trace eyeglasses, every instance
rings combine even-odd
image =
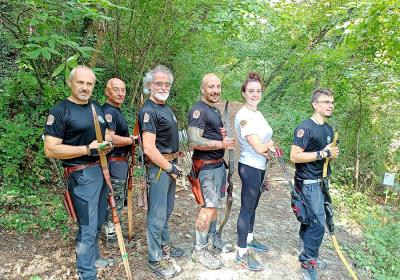
[[[164,87],[169,88],[171,87],[171,83],[169,82],[152,82],[156,87],[160,88],[164,86]]]
[[[326,100],[324,101],[315,101],[318,103],[322,103],[326,105],[335,105],[334,102],[335,101],[330,101]]]

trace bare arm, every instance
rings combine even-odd
[[[88,151],[86,146],[85,145],[81,146],[74,146],[62,144],[63,139],[57,138],[52,136],[46,135],[44,139],[44,145],[45,153],[46,157],[52,158],[63,159],[68,159],[86,155],[88,155]],[[93,143],[92,141],[91,146]]]
[[[290,160],[294,163],[306,163],[314,161],[318,160],[317,159],[317,152],[304,152],[304,148],[303,150],[301,147],[294,145],[292,145],[291,148],[290,156]]]
[[[112,139],[112,142],[115,147],[119,147],[131,145],[133,144],[133,141],[131,137],[129,136],[120,136],[115,134],[115,131],[111,130],[109,130],[109,133]]]
[[[271,140],[269,140],[265,143],[261,143],[261,142],[258,135],[255,134],[251,135],[245,136],[250,145],[254,148],[257,153],[264,154],[268,152],[269,150],[273,148],[274,142]]]
[[[304,152],[304,148],[303,150],[300,146],[292,145],[290,155],[290,160],[295,163],[306,163],[311,162],[317,160],[317,152]],[[328,150],[330,154],[329,159],[334,159],[338,157],[339,155],[339,148],[337,147],[332,147],[330,143],[324,149],[320,151],[320,154],[322,158],[326,158],[328,155],[326,151],[327,150]]]
[[[44,142],[44,146],[45,156],[50,158],[65,159],[69,159],[86,155],[89,155],[90,153],[85,145],[77,146],[62,144],[63,139],[48,135],[45,135]],[[91,149],[99,149],[99,143],[95,140],[87,146]],[[110,151],[112,147],[111,142],[107,141],[102,142],[110,147],[103,151],[106,153]],[[106,130],[105,139],[110,140],[111,136],[108,130]]]
[[[189,127],[188,130],[188,134],[189,146],[194,149],[207,151],[210,150],[214,150],[223,149],[223,141],[211,140],[207,139],[203,137],[204,130],[200,129],[196,127]]]
[[[157,148],[156,145],[156,134],[144,131],[142,137],[143,135],[143,151],[144,153],[150,160],[152,162],[164,170],[169,170],[167,169],[173,168],[172,167],[171,163],[167,161]],[[171,174],[172,177],[176,178],[176,174]]]

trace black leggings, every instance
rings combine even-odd
[[[239,174],[242,183],[241,198],[241,206],[240,213],[238,219],[237,225],[238,239],[237,245],[241,248],[247,248],[247,237],[248,233],[252,233],[254,225],[255,217],[255,211],[258,205],[259,200],[261,195],[261,185],[264,177],[265,171],[243,164],[239,162],[238,166]]]

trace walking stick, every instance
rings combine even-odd
[[[128,258],[128,253],[127,255],[123,237],[120,223],[116,208],[115,201],[113,196],[113,192],[108,166],[106,155],[103,152],[99,151],[100,161],[105,181],[109,188],[109,193],[108,202],[112,211],[112,216],[116,231],[118,243],[120,250],[127,277],[128,280],[132,280],[132,277],[129,265]],[[96,135],[97,143],[103,143],[102,135],[98,118],[94,105],[92,104],[91,106]]]
[[[328,168],[329,158],[328,156],[325,160],[323,168],[323,185],[324,183],[323,189],[325,196],[325,203],[324,201],[326,217],[326,222],[331,238],[334,247],[340,259],[348,271],[351,276],[353,280],[358,280],[357,276],[347,261],[338,243],[334,232],[333,211],[330,205],[331,203],[327,181],[327,174]],[[334,137],[332,144],[335,147],[337,144],[338,136],[338,132],[335,132]]]

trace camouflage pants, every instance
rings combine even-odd
[[[118,215],[122,225],[122,212],[127,193],[126,184],[126,178],[128,166],[127,162],[123,161],[110,161],[109,165],[111,177],[111,181],[113,188],[113,194],[115,202]],[[116,236],[115,227],[112,220],[112,215],[110,206],[108,206],[107,211],[107,215],[106,220],[104,224],[105,235],[108,240],[116,240]]]
[[[118,215],[121,221],[121,215],[126,195],[126,180],[123,180],[115,178],[111,178],[111,182],[113,187],[113,194],[115,202]],[[116,235],[114,223],[113,224],[112,217],[111,208],[108,204],[107,211],[107,217],[104,225],[106,238],[109,239],[116,239]]]

